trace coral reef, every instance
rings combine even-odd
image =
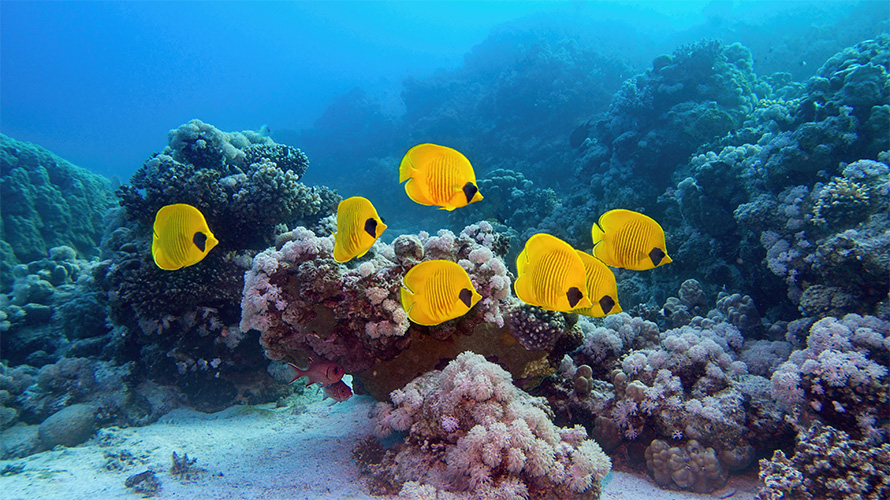
[[[780,406],[788,411],[804,412],[820,419],[830,425],[868,439],[887,439],[890,429],[886,423],[890,413],[888,386],[888,374],[890,370],[890,322],[873,317],[848,314],[841,319],[830,317],[824,318],[810,326],[805,348],[791,352],[788,361],[779,366],[770,377],[770,393]]]
[[[726,313],[725,296],[709,310],[700,285],[692,280],[685,282],[670,304],[688,316],[687,321],[674,323],[680,315],[677,311],[660,319],[667,327],[662,331],[656,323],[623,312],[598,320],[583,318],[579,321],[584,335],[584,346],[564,361],[557,375],[544,383],[535,393],[546,395],[559,425],[582,424],[604,448],[633,461],[646,461],[658,484],[665,487],[709,493],[723,486],[729,473],[743,470],[753,462],[756,449],[774,445],[776,437],[788,433],[780,410],[769,395],[769,380],[762,376],[752,375],[743,361],[750,343],[732,322],[737,316]],[[786,348],[757,368],[757,373],[768,375],[772,369],[786,360],[792,348],[785,342]],[[688,311],[697,311],[705,316],[691,316]]]
[[[128,218],[149,226],[160,208],[171,203],[188,203],[200,209],[220,242],[220,251],[260,248],[273,242],[276,225],[314,224],[320,218],[332,213],[340,199],[324,187],[310,188],[298,182],[308,167],[308,158],[296,148],[277,144],[255,132],[225,133],[197,119],[169,132],[169,145],[160,153],[147,160],[132,176],[131,184],[120,188],[118,193]]]
[[[700,493],[708,493],[720,488],[726,483],[727,477],[726,471],[722,468],[712,448],[704,448],[695,440],[688,441],[685,447],[672,447],[664,441],[655,439],[645,451],[647,469],[652,470],[656,483],[663,487],[674,485]]]
[[[623,312],[600,320],[583,318],[579,321],[584,337],[583,347],[565,359],[556,374],[533,392],[547,397],[558,425],[581,424],[613,456],[626,456],[632,465],[644,459],[656,482],[663,487],[708,492],[721,488],[730,473],[746,470],[757,457],[790,445],[796,420],[843,429],[862,444],[871,456],[880,457],[890,435],[887,382],[890,371],[890,323],[878,317],[849,314],[841,318],[827,317],[817,321],[803,319],[792,322],[764,323],[753,311],[757,310],[750,297],[723,294],[709,309],[699,284],[691,280],[684,283],[676,297],[670,297],[664,308],[672,311],[657,320],[667,328]],[[787,462],[779,451],[768,474],[785,474]],[[791,470],[785,479],[793,482],[795,476]],[[805,462],[795,462],[800,471]]]
[[[325,187],[308,187],[298,182],[308,166],[308,160],[298,149],[273,143],[269,138],[252,131],[227,133],[195,119],[169,132],[167,149],[147,160],[131,179],[131,184],[117,190],[122,208],[108,227],[103,243],[103,260],[93,273],[109,297],[110,316],[116,333],[109,353],[119,360],[138,358],[148,376],[159,383],[177,385],[191,405],[206,410],[220,409],[238,400],[258,401],[277,398],[279,390],[266,383],[265,363],[255,335],[239,329],[240,303],[244,272],[248,269],[252,255],[274,242],[283,224],[304,224],[313,227],[332,213],[340,197]],[[151,227],[157,209],[172,203],[188,203],[200,209],[220,243],[200,264],[172,272],[159,269],[150,259]]]
[[[479,188],[485,197],[485,203],[469,216],[477,220],[482,220],[494,219],[512,228],[528,228],[537,226],[541,219],[554,210],[558,203],[558,197],[554,189],[543,189],[536,187],[532,181],[527,179],[522,172],[508,169],[496,169],[486,174],[485,178],[479,180]],[[525,239],[530,235],[522,234]]]
[[[13,280],[12,269],[15,265],[42,259],[52,247],[69,246],[84,258],[97,257],[99,243],[105,224],[103,220],[106,210],[115,204],[110,181],[74,165],[37,145],[16,140],[0,133],[0,196],[2,219],[0,226],[0,292],[7,293]]]
[[[789,459],[782,450],[776,450],[771,460],[764,459],[760,461],[760,477],[765,485],[756,498],[763,500],[786,498],[812,499],[817,498],[848,498],[881,499],[890,495],[890,444],[886,443],[878,446],[867,440],[854,440],[848,434],[833,427],[816,422],[806,429],[800,427],[793,456]]]
[[[26,363],[37,367],[57,361],[63,356],[81,356],[95,354],[103,348],[103,336],[108,333],[106,300],[93,279],[92,273],[97,264],[78,258],[74,249],[65,246],[51,248],[44,258],[15,266],[12,271],[13,280],[10,294],[0,294],[0,347],[6,360],[12,365]]]
[[[242,302],[241,331],[258,330],[267,357],[274,360],[287,360],[302,364],[308,356],[338,363],[377,399],[467,349],[496,357],[520,380],[533,385],[556,369],[551,364],[580,343],[580,334],[560,314],[558,319],[521,306],[510,294],[511,277],[502,260],[493,253],[501,238],[487,221],[466,228],[458,235],[443,229],[435,237],[425,233],[399,236],[390,246],[378,241],[365,257],[349,265],[337,264],[332,257],[333,239],[299,227],[283,237],[280,249],[269,249],[257,255],[246,277]],[[482,299],[467,315],[430,327],[411,324],[397,299],[402,275],[419,261],[441,259],[457,262],[466,270]],[[545,342],[537,333],[546,330],[548,334]]]
[[[739,44],[725,46],[716,41],[704,41],[677,49],[672,56],[664,56],[656,60],[646,73],[628,81],[613,98],[606,127],[594,129],[604,133],[596,139],[601,143],[611,145],[611,163],[629,167],[616,181],[635,175],[643,175],[654,180],[652,189],[659,190],[664,188],[676,166],[683,163],[697,147],[722,136],[741,125],[745,117],[754,107],[758,95],[768,90],[760,85],[753,72],[751,52]],[[660,158],[659,162],[652,162],[650,158]]]
[[[376,412],[377,433],[383,437],[394,431],[407,431],[404,442],[387,452],[380,468],[394,485],[401,485],[401,494],[437,494],[448,492],[456,494],[456,498],[513,498],[517,497],[578,498],[599,498],[601,483],[611,468],[610,460],[580,426],[569,428],[557,427],[549,420],[544,400],[532,397],[512,385],[509,373],[477,354],[467,352],[461,354],[441,371],[431,371],[389,395],[393,403],[379,403]]]

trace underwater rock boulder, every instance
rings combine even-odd
[[[40,441],[44,448],[51,449],[58,445],[69,447],[76,446],[86,441],[94,433],[96,416],[96,408],[86,404],[75,404],[64,408],[43,421],[39,426],[38,432]]]

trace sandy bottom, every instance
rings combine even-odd
[[[319,499],[381,499],[370,495],[360,473],[351,459],[351,452],[360,438],[373,433],[368,415],[375,402],[368,397],[353,397],[347,402],[335,404],[314,400],[292,407],[276,408],[272,405],[234,407],[211,415],[185,410],[173,411],[152,425],[140,428],[102,429],[84,445],[73,448],[59,448],[16,460],[0,461],[0,495],[6,500],[140,498],[142,494],[124,485],[127,478],[147,470],[153,471],[161,486],[154,498]],[[758,486],[748,478],[733,478],[725,488],[711,495],[700,495],[660,490],[647,476],[613,471],[604,489],[603,499],[692,499],[717,498],[752,499]],[[187,478],[171,475],[172,452],[197,460],[194,466],[203,470]],[[10,469],[22,471],[10,474]]]

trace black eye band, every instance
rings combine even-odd
[[[473,183],[469,182],[462,188],[466,198],[468,204],[473,198],[478,191],[478,189]]]
[[[604,313],[607,314],[611,311],[615,304],[615,302],[610,296],[605,296],[598,301]]]
[[[464,288],[459,293],[459,298],[468,308],[471,307],[472,292],[468,289]]]
[[[661,249],[657,248],[653,248],[650,252],[648,256],[655,266],[659,265],[666,255]]]
[[[566,295],[569,302],[570,307],[574,308],[576,306],[583,296],[583,295],[577,287],[571,287]]]
[[[206,247],[207,236],[201,232],[196,232],[193,237],[193,242],[198,249],[202,252],[204,252]]]
[[[376,234],[378,223],[374,218],[370,218],[365,221],[364,227],[364,231],[373,237],[377,238],[377,232]]]

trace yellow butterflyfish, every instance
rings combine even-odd
[[[588,296],[591,302],[591,306],[586,308],[576,308],[571,311],[585,316],[602,317],[611,314],[615,314],[622,311],[617,298],[617,286],[616,279],[612,271],[602,262],[591,255],[581,251],[576,251],[584,264]]]
[[[518,276],[514,284],[517,297],[523,302],[549,310],[567,312],[577,308],[588,308],[591,304],[587,294],[584,265],[577,253],[569,244],[549,234],[539,233],[530,237],[517,259]]]
[[[153,228],[152,254],[155,262],[162,270],[174,270],[193,265],[201,261],[218,242],[210,230],[202,213],[196,208],[187,204],[175,204],[162,207],[157,213]]]
[[[673,261],[667,254],[664,231],[658,223],[644,214],[624,209],[616,209],[607,212],[600,217],[599,221],[592,226],[593,256],[610,266],[633,270],[649,270]]]
[[[481,298],[480,294],[476,291],[466,271],[455,262],[444,260],[432,260],[419,263],[410,269],[403,278],[400,293],[401,304],[411,321],[420,325],[431,326],[459,317],[467,313]]]
[[[412,147],[404,156],[399,166],[399,183],[406,181],[405,188],[408,197],[421,205],[436,206],[449,211],[482,200],[483,196],[479,192],[473,168],[469,161],[463,154],[449,147],[426,143]]]
[[[339,202],[337,213],[337,230],[334,236],[335,241],[333,255],[334,259],[338,262],[345,262],[357,257],[363,256],[385,230],[387,226],[379,216],[375,208],[370,201],[362,197],[352,197]]]

